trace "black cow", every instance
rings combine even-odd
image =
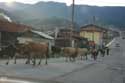
[[[12,45],[8,45],[7,47],[3,47],[1,51],[0,52],[1,56],[5,57],[3,56],[5,56],[9,59],[8,60],[6,63],[8,66],[9,60],[10,59],[14,57],[16,52],[16,48]]]
[[[52,52],[52,54],[54,57],[58,57],[55,55],[60,55],[61,53],[61,48],[56,46],[52,46],[51,48]]]

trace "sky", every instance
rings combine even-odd
[[[75,4],[79,4],[90,5],[103,6],[125,6],[125,0],[75,0]],[[63,2],[67,4],[68,5],[70,5],[72,2],[72,0],[0,0],[0,2],[4,2],[11,3],[14,1],[18,2],[27,3],[33,4],[38,2],[41,1],[50,1]]]

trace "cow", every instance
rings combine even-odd
[[[14,58],[14,62],[16,65],[16,59],[19,55],[19,53],[21,57],[24,57],[24,54],[21,54],[21,47],[25,44],[19,44],[13,45],[15,44],[11,44],[7,46],[3,48],[2,47],[2,51],[0,51],[1,56],[4,56],[2,57],[6,56],[8,59],[6,63],[6,65],[8,65],[10,61],[10,59]]]
[[[77,58],[77,53],[76,48],[70,47],[64,47],[63,49],[62,47],[62,51],[64,55],[66,58],[66,63],[68,61],[68,57],[70,61],[76,61],[75,60],[76,56]],[[74,60],[72,60],[72,59],[73,59]]]
[[[44,43],[38,44],[40,43],[29,42],[29,43],[25,45],[22,47],[24,49],[20,52],[23,53],[27,53],[29,57],[29,59],[27,60],[33,59],[33,65],[36,65],[36,58],[40,58],[40,60],[38,64],[39,66],[41,63],[41,61],[44,56],[45,60],[45,64],[47,64],[47,60],[49,49],[49,48],[48,44]]]
[[[0,53],[3,57],[4,56],[8,57],[8,59],[6,63],[7,66],[9,64],[9,60],[15,56],[16,48],[12,45],[11,44],[7,46],[3,48],[2,47],[2,51]]]
[[[80,56],[82,61],[84,56],[85,58],[86,56],[86,61],[88,59],[87,54],[88,56],[88,52],[89,52],[87,48],[78,48],[76,49],[77,53],[77,56]]]
[[[57,53],[58,55],[61,54],[62,49],[61,48],[56,46],[52,46],[51,48],[52,54],[54,57],[57,57]]]
[[[26,64],[30,64],[30,60],[33,59],[34,59],[33,62],[34,66],[36,62],[36,58],[39,57],[40,59],[39,63],[37,64],[40,65],[41,63],[41,61],[44,56],[46,60],[45,59],[45,64],[47,64],[48,50],[49,52],[48,45],[48,44],[43,43],[41,44],[30,42],[27,44],[19,44],[13,45],[15,44],[11,44],[8,46],[3,48],[1,52],[0,50],[0,53],[1,55],[5,55],[9,58],[8,59],[6,63],[6,65],[8,65],[11,58],[14,58],[14,62],[16,65],[16,61],[17,57],[20,57],[18,56],[22,57],[26,57],[27,59]]]
[[[27,44],[16,44],[16,52],[14,58],[14,64],[16,64],[17,60],[16,62],[17,58],[18,57],[22,57],[27,59],[25,63],[26,64],[30,64],[30,52],[24,50],[24,49],[26,45]]]

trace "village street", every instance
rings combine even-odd
[[[114,42],[112,42],[111,47],[110,45],[111,51],[110,56],[101,57],[100,55],[97,60],[98,61],[95,61],[89,57],[89,60],[83,60],[85,61],[78,60],[75,62],[65,62],[65,58],[49,59],[49,64],[47,65],[41,64],[43,65],[38,66],[26,65],[24,64],[24,60],[18,60],[17,64],[13,64],[13,60],[10,61],[12,62],[8,65],[9,66],[5,65],[5,60],[1,60],[0,63],[0,76],[1,76],[0,80],[6,77],[22,78],[29,79],[38,80],[43,81],[41,80],[47,81],[45,80],[49,81],[47,83],[68,83],[125,83],[125,45],[124,46],[125,41],[125,40],[124,40],[120,38],[116,38]],[[116,43],[120,43],[120,47],[116,47]],[[44,63],[44,59],[42,62]],[[42,83],[44,82],[40,82],[38,83]],[[27,83],[29,82],[24,82]]]
[[[125,12],[123,12],[125,4],[125,2],[121,0],[116,1],[110,0],[104,1],[98,0],[94,0],[90,2],[90,0],[61,0],[16,0],[0,0],[0,83],[125,83],[125,24],[123,20],[125,16]],[[56,56],[53,54],[57,54]]]
[[[125,52],[125,47],[124,42],[125,44],[125,40],[124,40],[120,38],[116,38],[114,42],[112,42],[111,48],[112,50],[110,56],[107,56],[102,59],[103,60],[98,61],[90,66],[82,68],[75,72],[69,73],[71,74],[66,75],[56,78],[56,80],[66,83],[125,83],[125,54],[124,56]],[[120,45],[120,47],[116,47],[116,43],[119,43]]]

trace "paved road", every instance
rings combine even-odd
[[[82,68],[79,69],[75,71],[62,75],[61,75],[57,77],[52,79],[54,80],[65,83],[125,83],[125,44],[124,46],[125,40],[118,38],[117,37],[113,43],[112,42],[111,49],[112,49],[111,52],[110,56],[105,56],[101,61],[97,61],[97,62],[89,66]],[[116,43],[120,43],[120,47],[115,47]]]

